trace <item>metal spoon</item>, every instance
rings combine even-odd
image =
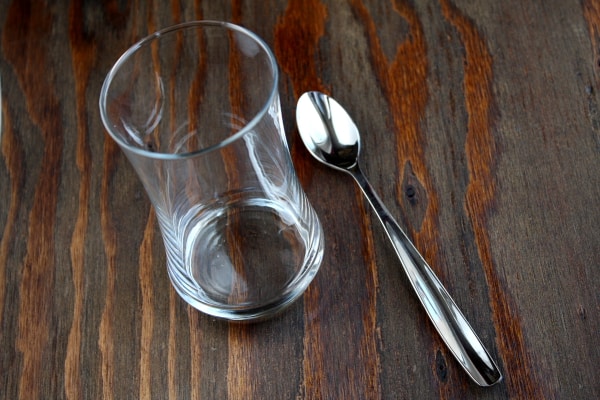
[[[482,386],[490,386],[502,380],[502,375],[497,366],[464,316],[429,266],[383,204],[361,171],[358,162],[360,147],[360,139],[358,129],[346,111],[333,99],[323,93],[315,92],[306,92],[298,100],[296,117],[301,138],[311,154],[319,161],[333,168],[349,173],[357,182],[379,218],[420,301],[441,337],[459,362],[475,382]]]

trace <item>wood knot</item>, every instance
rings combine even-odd
[[[586,312],[586,311],[583,305],[579,304],[581,305],[578,306],[577,313],[582,321],[585,321],[587,317]]]
[[[424,219],[428,204],[428,196],[425,188],[414,173],[410,162],[405,162],[402,185],[399,193],[403,204],[407,212],[407,217],[409,221],[415,229],[420,229]]]
[[[415,198],[416,194],[416,190],[412,185],[408,185],[405,189],[405,194],[406,196],[409,200],[410,201]]]
[[[448,371],[446,362],[444,357],[440,350],[438,350],[436,354],[435,366],[436,368],[436,373],[441,382],[446,382],[447,380]]]
[[[154,140],[151,136],[147,136],[144,140],[144,149],[150,152],[155,152],[157,151],[157,147]]]

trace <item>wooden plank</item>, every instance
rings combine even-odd
[[[599,361],[600,213],[600,118],[598,93],[600,81],[600,7],[596,0],[529,2],[516,1],[406,0],[172,1],[104,2],[0,0],[0,71],[2,102],[0,165],[0,399],[68,398],[179,398],[442,399],[600,398],[596,367]],[[285,127],[297,173],[324,226],[327,246],[322,268],[302,299],[281,315],[260,324],[238,325],[217,321],[187,306],[169,285],[160,230],[141,184],[116,144],[104,132],[96,105],[104,76],[121,53],[135,41],[153,31],[178,22],[201,18],[234,21],[258,33],[272,47],[281,68],[280,90]],[[361,131],[363,144],[362,164],[377,191],[436,271],[506,374],[503,382],[492,388],[477,388],[454,360],[423,313],[378,222],[350,178],[314,162],[299,140],[294,121],[295,100],[307,89],[331,93],[350,112]]]

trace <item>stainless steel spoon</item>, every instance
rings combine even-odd
[[[312,155],[321,162],[336,169],[349,173],[357,182],[380,220],[420,301],[441,337],[459,362],[475,382],[482,386],[490,386],[502,380],[502,375],[497,366],[464,316],[427,263],[385,207],[361,171],[358,162],[360,147],[360,139],[358,129],[348,114],[335,100],[320,92],[309,92],[302,95],[298,101],[296,117],[301,138]]]

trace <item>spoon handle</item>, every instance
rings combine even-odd
[[[498,382],[503,378],[501,372],[460,310],[424,259],[401,228],[388,211],[356,164],[353,168],[348,170],[359,185],[384,227],[386,232],[392,243],[404,269],[420,301],[441,337],[458,361],[475,382],[481,386],[490,386]]]

